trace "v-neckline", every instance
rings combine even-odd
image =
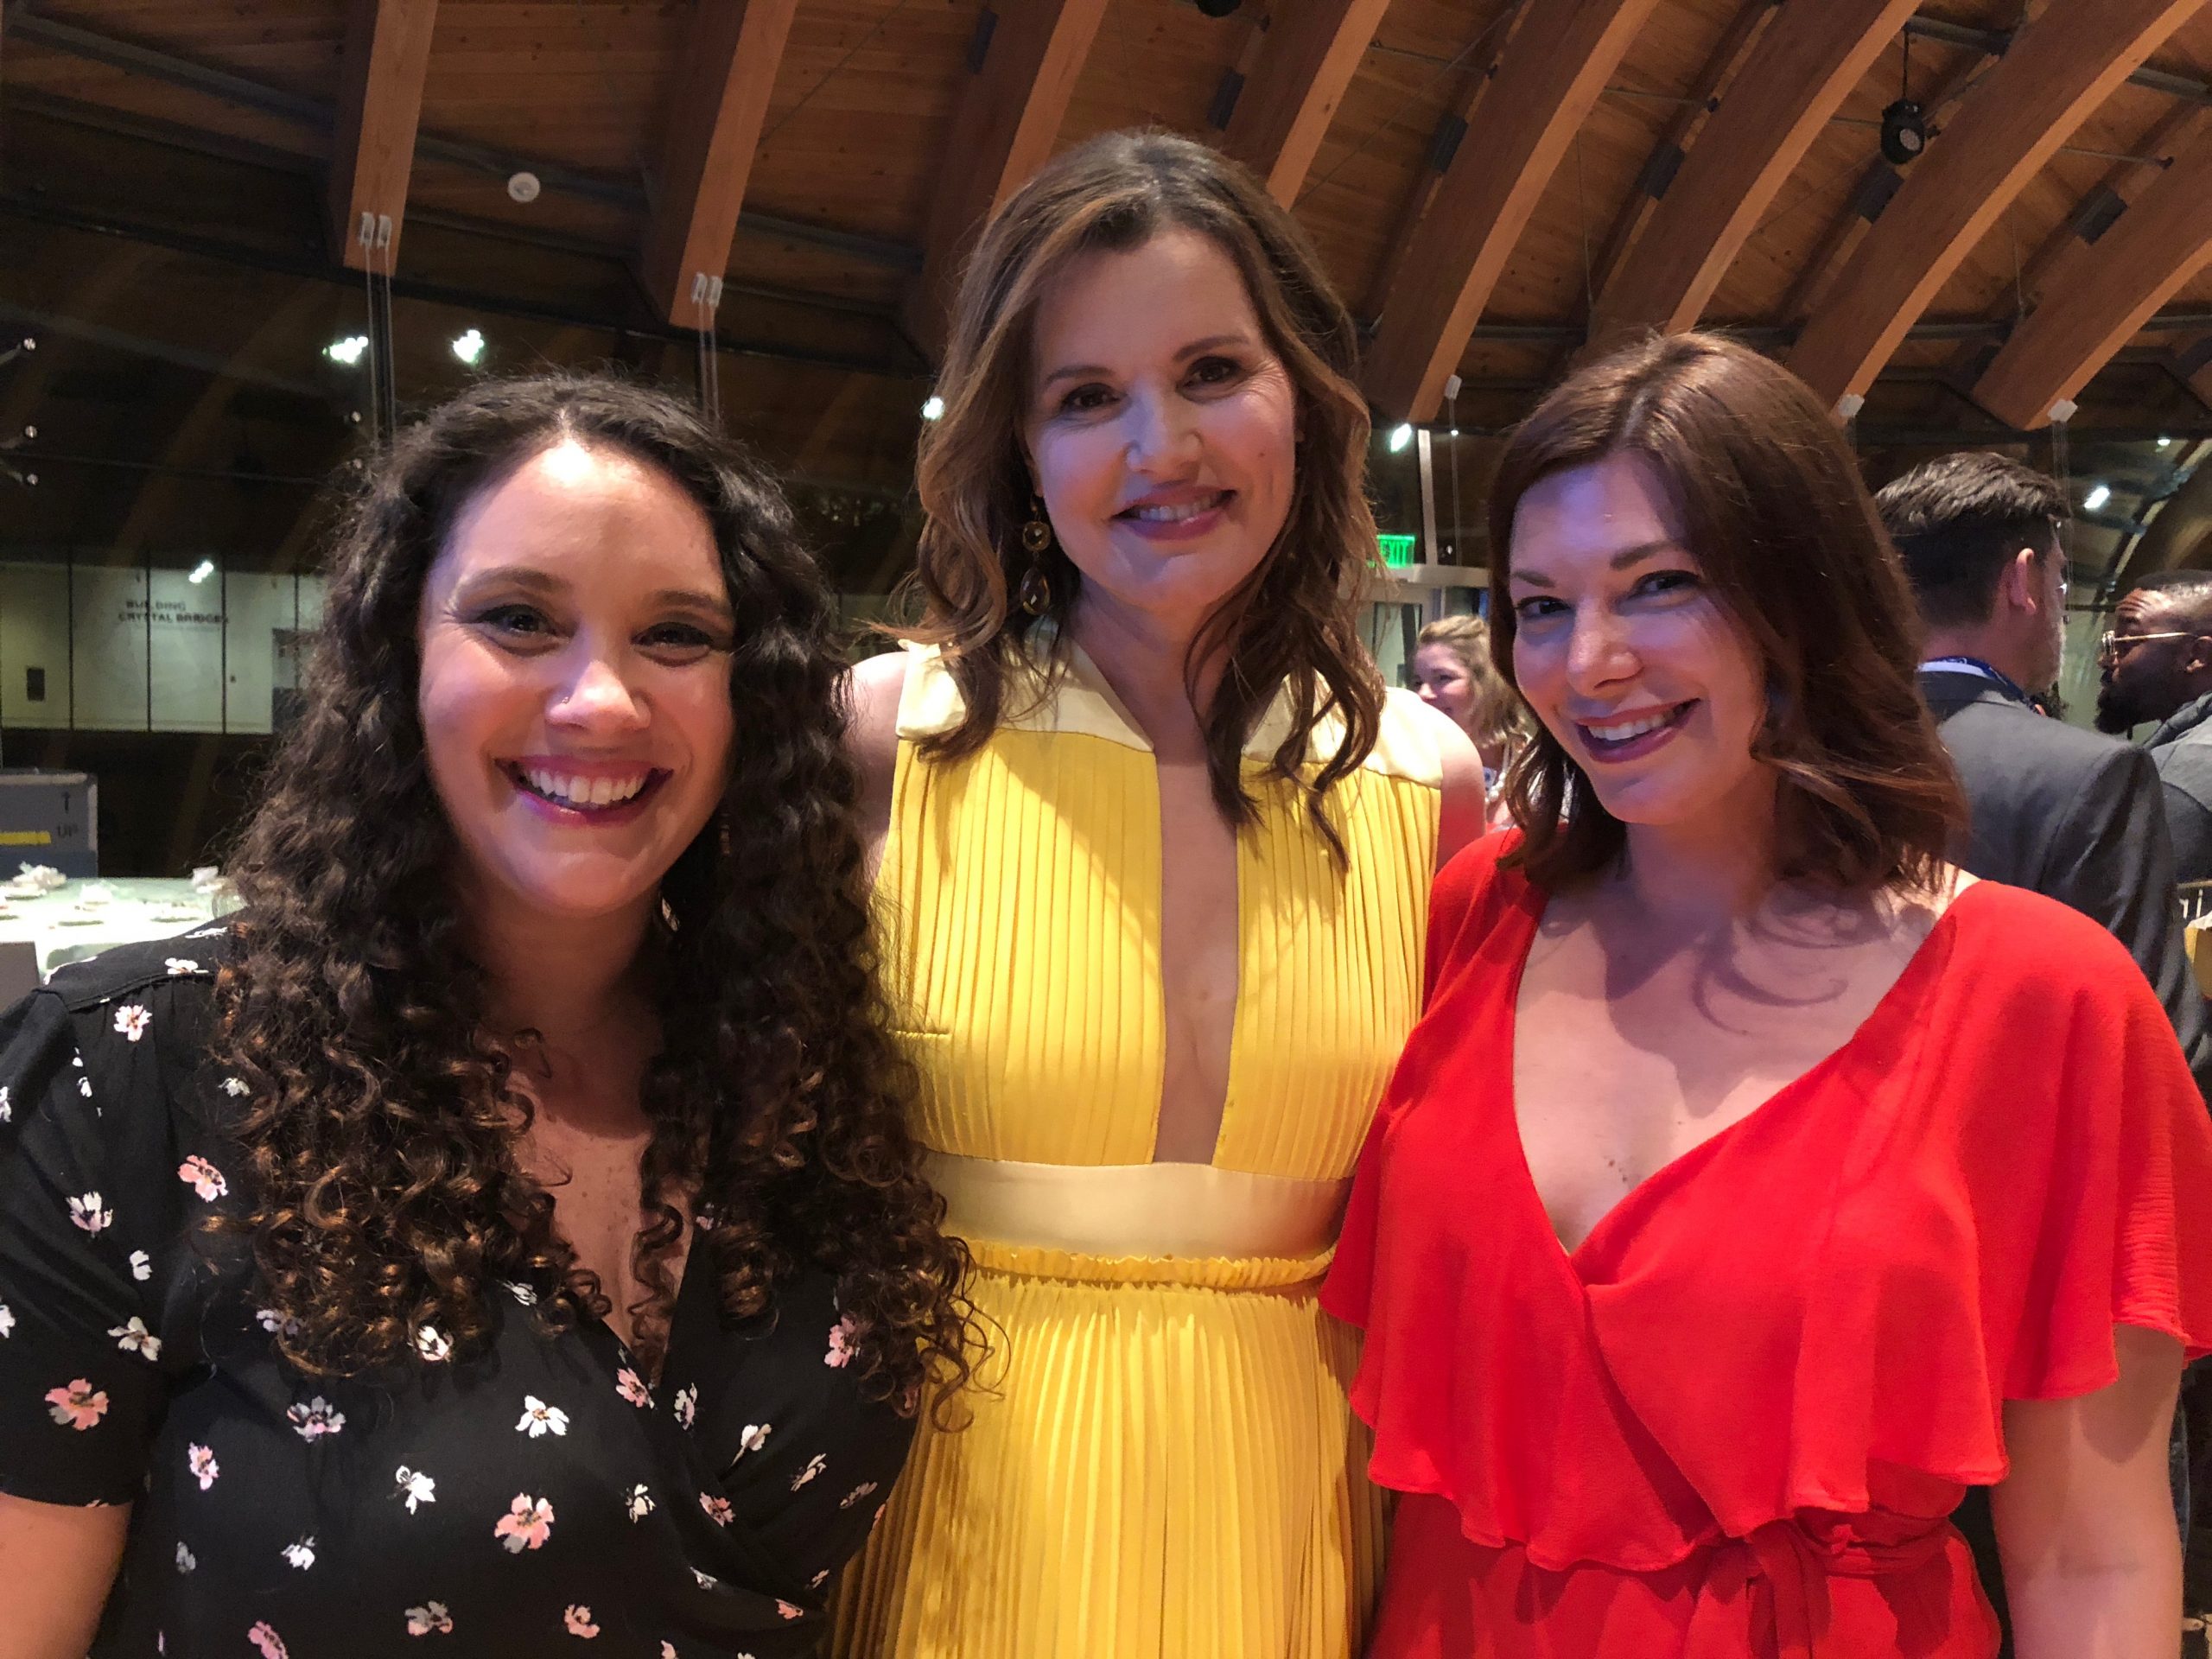
[[[1624,1212],[1644,1206],[1662,1187],[1680,1185],[1752,1122],[1772,1116],[1771,1109],[1829,1071],[1862,1046],[1872,1032],[1889,1020],[1897,1005],[1916,993],[1934,959],[1931,949],[1979,880],[1956,893],[1913,950],[1896,978],[1846,1039],[1796,1076],[1783,1083],[1745,1114],[1660,1165],[1624,1192],[1571,1248],[1558,1234],[1533,1173],[1520,1127],[1516,1076],[1519,1001],[1522,982],[1549,898],[1531,884],[1519,906],[1526,930],[1497,1016],[1504,1027],[1497,1048],[1503,1058],[1504,1123],[1521,1187],[1535,1222],[1569,1271],[1580,1281],[1581,1262]]]

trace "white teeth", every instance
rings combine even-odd
[[[1179,505],[1141,505],[1129,510],[1128,516],[1143,522],[1167,523],[1182,522],[1194,518],[1219,505],[1224,497],[1223,493],[1217,493],[1208,498]]]
[[[1586,728],[1596,738],[1607,742],[1623,742],[1666,726],[1675,717],[1673,709],[1656,713],[1648,717],[1611,726],[1586,725]]]
[[[630,779],[619,780],[603,776],[596,779],[573,777],[538,768],[523,769],[526,780],[535,792],[564,804],[577,807],[601,807],[627,801],[641,792],[651,773],[640,773]]]

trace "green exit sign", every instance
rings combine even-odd
[[[1384,566],[1395,568],[1410,566],[1414,563],[1415,537],[1413,534],[1380,533],[1377,538]]]

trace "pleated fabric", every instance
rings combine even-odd
[[[874,1540],[844,1583],[833,1653],[890,1659],[1349,1659],[1359,1650],[1379,1579],[1381,1499],[1364,1475],[1370,1445],[1346,1403],[1357,1342],[1315,1300],[1330,1253],[1175,1258],[1131,1236],[1124,1254],[1085,1255],[969,1232],[978,1266],[970,1293],[993,1325],[993,1351],[953,1430],[925,1429]],[[957,695],[932,652],[912,658],[879,906],[904,1037],[924,1077],[916,1127],[927,1147],[958,1157],[1078,1166],[1141,1165],[1152,1158],[1165,1065],[1160,940],[1161,836],[1156,771],[1149,748],[1081,652],[973,755],[946,764],[923,759],[914,742],[957,719]],[[1376,756],[1335,792],[1330,810],[1351,856],[1339,867],[1289,791],[1256,782],[1271,734],[1263,724],[1249,758],[1262,822],[1239,840],[1239,993],[1217,1168],[1265,1178],[1348,1181],[1376,1104],[1415,1015],[1437,828],[1439,765],[1421,712],[1393,692]]]

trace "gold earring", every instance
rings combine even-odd
[[[1053,545],[1052,531],[1040,498],[1033,495],[1032,518],[1021,528],[1020,539],[1032,561],[1017,589],[1016,601],[1024,613],[1032,617],[1041,616],[1050,609],[1052,597],[1050,582],[1042,564],[1042,555]]]

